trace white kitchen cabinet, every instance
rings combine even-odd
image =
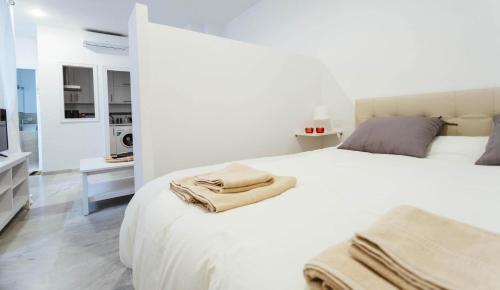
[[[131,104],[130,78],[130,73],[125,71],[113,71],[109,70],[107,74],[108,78],[108,98],[110,104]]]
[[[92,68],[68,66],[64,66],[64,82],[65,102],[69,103],[82,104],[90,104],[94,103],[94,91],[93,76],[93,72]]]
[[[95,100],[94,67],[88,66],[84,66],[62,65],[63,75],[63,80],[64,88],[63,86],[64,98],[64,115],[65,119],[91,118],[95,118]]]
[[[75,70],[76,83],[81,87],[80,92],[76,92],[76,103],[87,104],[94,104],[94,99],[93,80],[92,69],[84,68],[85,69],[79,68]]]

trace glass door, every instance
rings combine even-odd
[[[29,168],[30,173],[38,171],[39,167],[38,136],[37,113],[36,81],[35,70],[31,69],[17,69],[17,93],[19,105],[19,117],[20,141],[22,152],[31,152]]]

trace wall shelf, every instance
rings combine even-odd
[[[343,133],[344,132],[340,129],[334,129],[327,131],[324,133],[310,133],[310,134],[303,132],[296,132],[295,135],[297,137],[322,137],[336,135],[339,139],[342,137]]]

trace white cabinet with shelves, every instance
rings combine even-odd
[[[12,190],[13,196],[13,202],[14,208],[20,208],[26,204],[26,203],[29,199],[29,186],[28,179],[24,179],[24,180],[15,186],[14,186]]]
[[[2,195],[6,193],[11,187],[10,185],[11,175],[11,170],[5,170],[4,172],[0,173],[0,195]]]
[[[11,173],[12,175],[12,186],[15,187],[28,178],[28,167],[27,162],[22,162],[12,167]]]
[[[12,191],[9,187],[9,190],[0,196],[0,220],[2,224],[5,222],[6,223],[10,220],[9,217],[13,204],[13,200]],[[3,227],[5,225],[2,225],[2,228],[0,228],[0,231]]]
[[[31,153],[14,153],[6,158],[0,158],[0,230],[2,230],[5,226],[15,215],[22,207],[29,205],[29,201],[30,195],[29,191],[28,168],[28,158]]]

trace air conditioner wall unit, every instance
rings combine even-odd
[[[109,34],[90,32],[85,32],[83,42],[83,46],[88,48],[96,52],[100,53],[123,54],[128,54],[128,38],[123,36],[107,35]]]
[[[119,50],[124,51],[128,51],[128,46],[126,45],[122,45],[113,43],[103,42],[98,42],[86,40],[84,40],[83,43],[85,47],[95,47],[109,49]]]

